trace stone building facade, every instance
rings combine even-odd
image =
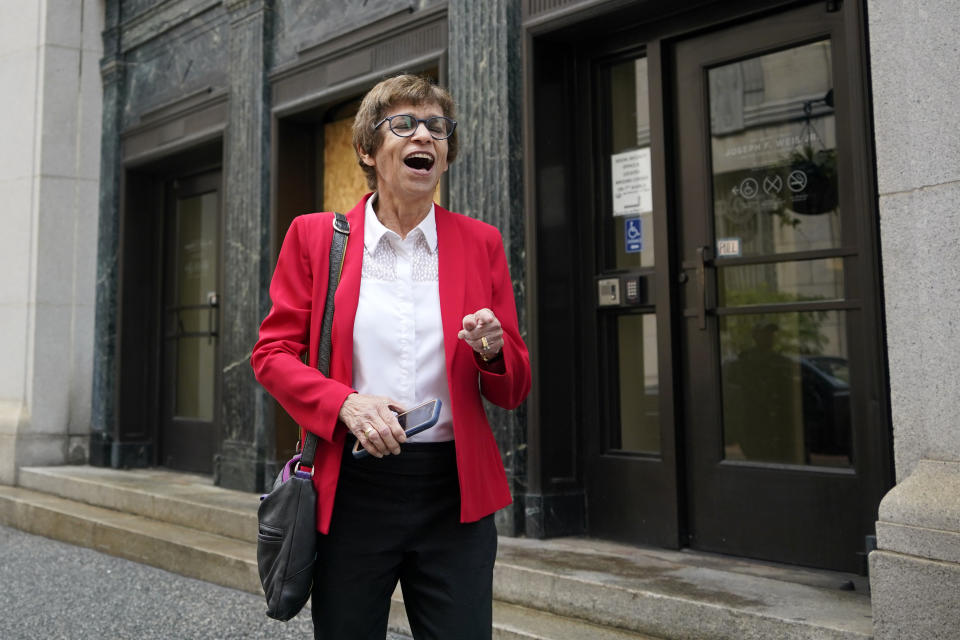
[[[283,234],[295,214],[352,205],[361,189],[346,133],[358,98],[381,77],[402,71],[428,74],[450,88],[458,103],[462,151],[437,194],[443,204],[501,229],[534,368],[535,388],[524,408],[512,414],[489,408],[516,502],[497,516],[501,534],[540,537],[574,534],[852,571],[869,569],[877,638],[944,638],[960,626],[954,596],[960,586],[960,440],[953,416],[960,400],[956,369],[960,223],[951,199],[960,183],[960,149],[954,121],[957,14],[948,0],[657,2],[617,0],[391,0],[299,2],[294,0],[39,0],[19,4],[0,51],[0,70],[20,98],[5,101],[4,136],[16,150],[0,163],[0,190],[13,213],[3,247],[13,264],[0,278],[7,341],[0,382],[0,482],[15,483],[18,466],[83,462],[120,468],[157,465],[211,474],[222,487],[262,490],[292,446],[296,428],[254,380],[247,360],[269,302],[267,287]]]
[[[0,138],[3,142],[0,163],[0,199],[5,230],[0,239],[3,267],[0,276],[0,325],[5,336],[0,357],[0,483],[14,484],[18,467],[33,464],[86,463],[90,425],[99,206],[101,91],[99,65],[102,54],[102,7],[95,3],[52,3],[38,2],[9,3],[0,10],[0,76],[6,89],[0,110]]]

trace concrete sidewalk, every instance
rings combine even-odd
[[[107,639],[156,640],[247,639],[280,640],[284,638],[312,638],[312,626],[308,608],[286,624],[266,618],[263,598],[249,593],[182,576],[127,560],[0,526],[0,601],[3,605],[0,617],[0,638],[11,640],[43,638],[47,640]],[[398,634],[388,634],[387,640],[410,640]]]

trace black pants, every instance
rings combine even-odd
[[[459,523],[460,502],[454,444],[450,443],[405,443],[401,455],[356,460],[345,450],[329,535],[320,535],[312,604],[315,638],[325,640],[385,640],[391,596],[399,579],[412,632],[417,640],[489,640],[492,632],[492,579],[497,540],[492,514],[474,523]]]

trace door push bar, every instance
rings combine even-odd
[[[697,315],[698,327],[701,331],[706,329],[707,298],[706,281],[705,271],[707,266],[707,262],[711,260],[710,253],[710,247],[706,246],[698,246],[696,249],[697,258],[696,267],[696,276],[698,289],[697,296]]]

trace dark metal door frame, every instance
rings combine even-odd
[[[163,254],[162,303],[160,307],[162,332],[160,401],[161,413],[158,437],[158,460],[161,464],[180,470],[202,473],[212,473],[214,469],[214,454],[219,450],[223,427],[220,422],[221,373],[219,332],[223,266],[222,228],[223,222],[222,173],[218,170],[169,179],[164,187],[163,227],[164,249]],[[180,305],[177,300],[179,285],[176,271],[177,225],[176,207],[179,200],[212,192],[217,194],[217,228],[216,233],[217,255],[216,274],[217,292],[204,304]],[[177,347],[179,339],[198,337],[215,341],[213,396],[213,414],[211,420],[176,415],[176,385]],[[193,330],[183,330],[180,318],[181,312],[207,314],[206,326]]]
[[[675,294],[670,282],[670,225],[666,193],[667,173],[661,44],[658,40],[647,42],[634,40],[633,44],[603,41],[582,49],[579,70],[579,103],[577,121],[594,124],[584,128],[578,142],[578,175],[591,177],[579,192],[581,212],[579,234],[582,251],[582,310],[585,427],[580,434],[585,454],[584,469],[585,492],[589,507],[588,530],[591,535],[671,548],[680,546],[680,499],[677,468],[677,440],[674,387],[674,342],[671,315]],[[608,75],[612,65],[646,57],[649,73],[650,136],[653,238],[657,256],[654,266],[625,269],[611,268],[606,255],[619,220],[612,217],[610,150],[606,146],[609,135]],[[655,314],[658,384],[659,452],[635,453],[618,444],[617,430],[621,424],[620,414],[618,321],[639,315]],[[599,279],[637,279],[647,299],[638,306],[620,305],[600,309],[597,295]]]
[[[869,144],[869,111],[860,79],[866,76],[859,44],[863,42],[857,8],[831,13],[819,3],[676,44],[674,90],[677,108],[676,146],[678,154],[676,196],[679,247],[683,261],[677,276],[685,279],[683,322],[683,379],[687,452],[686,484],[689,544],[694,548],[844,570],[860,570],[866,535],[872,534],[879,499],[892,483],[888,420],[884,412],[885,368],[877,365],[875,347],[880,340],[879,271],[875,245],[875,202],[870,188],[873,172]],[[706,68],[815,41],[829,37],[833,48],[832,70],[836,93],[837,141],[840,182],[841,240],[838,248],[777,256],[798,260],[833,257],[844,261],[844,298],[837,302],[766,305],[751,309],[751,313],[834,309],[846,311],[851,369],[851,410],[853,467],[840,469],[726,461],[723,456],[718,331],[719,319],[734,310],[717,307],[717,272],[723,266],[755,264],[764,260],[713,256],[711,150]]]
[[[533,222],[527,225],[528,280],[528,319],[535,337],[530,346],[535,369],[530,412],[526,535],[539,537],[580,532],[669,547],[688,545],[688,480],[686,458],[697,445],[683,429],[691,408],[681,392],[690,385],[679,338],[684,328],[680,278],[689,276],[681,267],[683,232],[678,217],[680,159],[673,134],[677,127],[675,102],[684,102],[673,83],[675,45],[694,34],[734,32],[740,27],[805,6],[823,11],[840,9],[843,20],[836,36],[845,38],[848,55],[833,68],[850,79],[844,107],[859,121],[845,135],[849,161],[860,168],[841,167],[848,174],[846,195],[867,210],[857,216],[859,281],[848,283],[847,297],[861,300],[862,361],[875,380],[856,409],[871,424],[871,437],[858,440],[855,456],[877,460],[877,481],[861,489],[866,512],[873,511],[892,481],[892,460],[883,337],[872,142],[864,10],[861,1],[839,3],[744,0],[671,6],[670,11],[645,4],[617,7],[599,0],[579,3],[579,11],[544,10],[525,19],[525,109],[526,204]],[[639,518],[623,531],[625,522],[637,509],[636,500],[663,489],[654,485],[633,485],[628,471],[612,470],[606,480],[598,479],[590,461],[601,457],[598,349],[595,231],[598,210],[597,188],[605,186],[594,158],[592,120],[595,110],[589,65],[598,60],[645,48],[650,62],[651,141],[657,253],[656,288],[660,366],[663,393],[673,396],[663,412],[663,447],[674,446],[675,474],[666,493],[676,492],[674,514],[665,530]],[[596,495],[608,494],[608,523],[598,516]],[[609,455],[612,465],[631,466],[630,457]],[[580,347],[574,354],[562,348],[573,340]]]

